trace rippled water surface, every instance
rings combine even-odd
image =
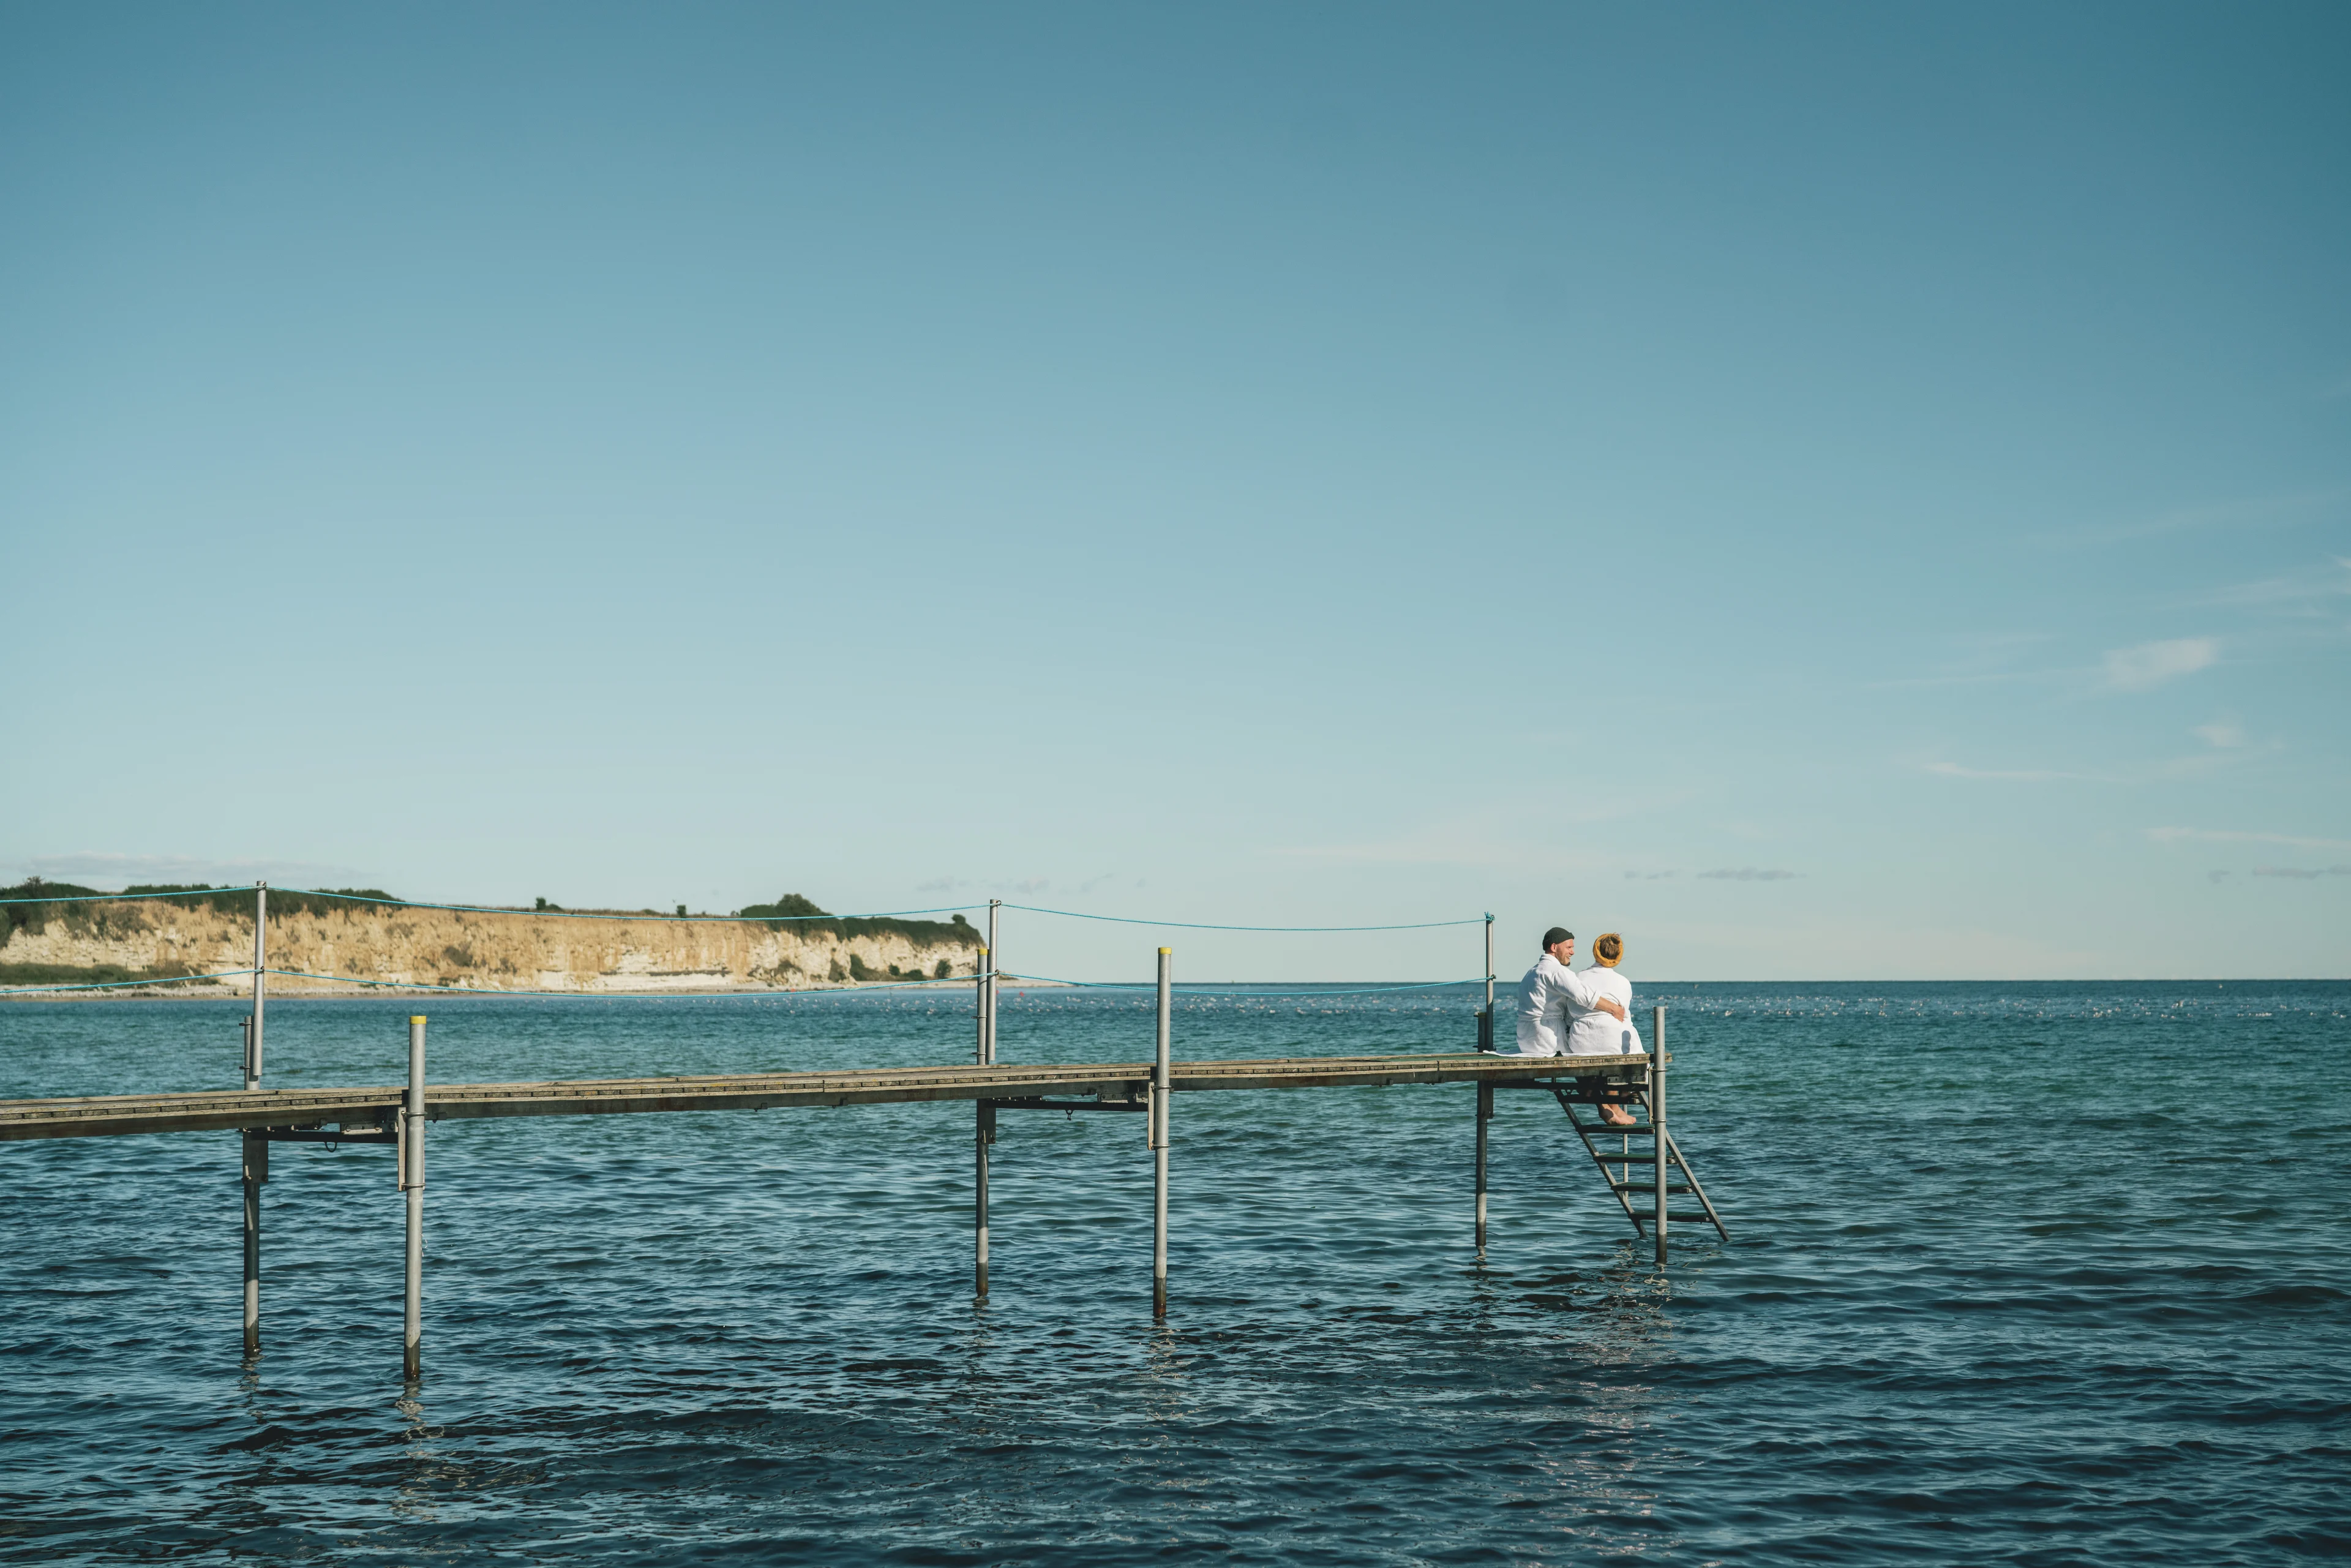
[[[440,1124],[432,1135],[423,1382],[399,1381],[402,1207],[386,1151],[279,1145],[266,1193],[263,1356],[241,1362],[236,1138],[202,1134],[0,1145],[6,1218],[0,1270],[0,1557],[11,1561],[1098,1563],[1138,1559],[1295,1563],[2271,1563],[2351,1552],[2350,984],[1682,985],[1641,992],[1669,1006],[1677,1134],[1735,1232],[1730,1245],[1683,1229],[1669,1270],[1654,1268],[1547,1099],[1501,1096],[1488,1259],[1471,1251],[1472,1090],[1462,1086],[1189,1095],[1176,1103],[1170,1321],[1149,1317],[1150,1170],[1141,1116],[1006,1116],[993,1164],[993,1300],[969,1297],[973,1113],[967,1104]],[[432,1077],[471,1081],[967,1061],[968,1000],[895,993],[851,997],[431,1003]],[[144,1001],[0,1006],[0,1096],[234,1087],[240,1003]],[[1382,997],[1186,998],[1176,1019],[1181,1056],[1459,1049],[1471,1029],[1465,991]],[[397,1082],[410,1001],[284,1001],[270,1007],[270,1083]],[[999,1055],[1009,1061],[1136,1060],[1149,1051],[1148,1006],[1125,994],[1007,995]]]

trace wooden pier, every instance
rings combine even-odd
[[[1498,1092],[1531,1091],[1553,1096],[1635,1232],[1654,1239],[1656,1262],[1665,1264],[1671,1223],[1702,1223],[1729,1234],[1666,1125],[1665,1009],[1654,1008],[1648,1053],[1541,1057],[1495,1054],[1490,933],[1485,1007],[1478,1016],[1479,1051],[1365,1056],[1174,1061],[1170,950],[1159,949],[1154,1061],[1059,1065],[996,1061],[997,983],[994,904],[976,989],[977,1044],[969,1065],[439,1085],[425,1081],[425,1018],[410,1018],[405,1086],[262,1088],[265,965],[257,891],[254,1012],[246,1018],[243,1090],[0,1101],[0,1142],[230,1131],[240,1134],[245,1223],[244,1339],[248,1356],[260,1349],[261,1194],[273,1143],[391,1145],[407,1212],[402,1367],[411,1380],[421,1375],[423,1238],[426,1129],[432,1123],[499,1117],[729,1111],[960,1102],[975,1104],[974,1298],[988,1295],[988,1164],[998,1116],[1020,1111],[1143,1113],[1154,1166],[1153,1315],[1166,1315],[1170,1130],[1176,1100],[1198,1092],[1465,1084],[1475,1087],[1474,1236],[1480,1257],[1486,1249],[1489,1129]],[[1672,1213],[1670,1197],[1694,1197],[1698,1209]],[[1613,1107],[1636,1119],[1608,1122]]]
[[[1003,1109],[1142,1110],[1150,1101],[1154,1063],[1139,1061],[1085,1065],[973,1064],[890,1069],[476,1084],[427,1084],[423,1112],[429,1122],[498,1117],[742,1110],[957,1101],[986,1102]],[[307,1129],[324,1140],[390,1134],[406,1102],[404,1086],[173,1092],[0,1102],[0,1141],[247,1129]],[[1170,1069],[1171,1092],[1460,1083],[1548,1083],[1592,1076],[1632,1080],[1646,1078],[1647,1056],[1522,1058],[1464,1053],[1176,1062]]]

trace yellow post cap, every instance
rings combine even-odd
[[[409,1021],[413,1025],[422,1025],[427,1022],[426,1015],[411,1015]]]

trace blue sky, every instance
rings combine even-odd
[[[107,6],[0,8],[0,577],[9,591],[0,875],[381,884],[410,897],[732,907],[794,889],[843,910],[985,899],[1194,920],[1331,924],[1496,914],[1509,973],[1549,923],[1625,931],[1635,978],[2351,975],[2351,38],[2341,6]],[[1181,940],[1194,977],[1439,977],[1479,970],[1471,932]],[[1093,978],[1146,974],[1152,934],[1022,917],[1007,961]]]

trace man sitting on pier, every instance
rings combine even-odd
[[[1543,955],[1521,980],[1517,1027],[1519,1055],[1549,1056],[1563,1054],[1574,1019],[1595,1011],[1606,1012],[1621,1023],[1628,1020],[1625,1006],[1566,966],[1576,949],[1573,932],[1553,926],[1543,936]]]

